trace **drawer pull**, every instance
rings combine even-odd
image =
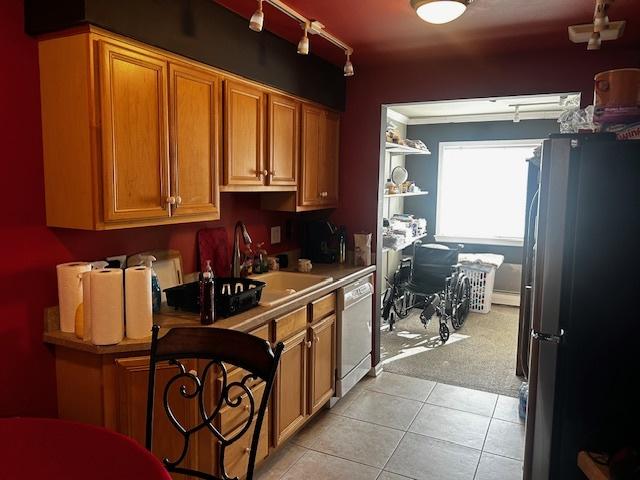
[[[311,348],[312,344],[312,342],[311,341],[307,341],[306,344],[307,348]]]

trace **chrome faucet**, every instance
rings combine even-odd
[[[239,233],[241,233],[244,244],[247,246],[251,245],[252,241],[244,224],[242,221],[238,221],[234,228],[234,232],[233,236],[234,240],[233,244],[232,263],[232,273],[233,277],[240,277],[241,267],[241,258]]]

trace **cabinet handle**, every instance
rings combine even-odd
[[[182,200],[181,196],[176,196],[175,199],[176,201],[176,205],[181,205],[182,201]]]
[[[316,335],[314,335],[314,340],[317,344],[318,343],[320,342],[320,338]]]
[[[265,170],[262,171],[262,175],[265,176],[269,175],[269,171],[265,169]]]
[[[307,348],[311,348],[312,344],[312,342],[311,341],[307,341],[306,344]]]
[[[166,203],[169,205],[175,205],[176,203],[176,198],[173,196],[169,196],[168,198],[167,196]]]
[[[244,451],[246,453],[250,453],[251,451],[251,449],[249,448],[245,448]]]
[[[248,404],[244,406],[244,410],[247,411],[251,410],[250,409],[250,404],[249,406]]]

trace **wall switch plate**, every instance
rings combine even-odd
[[[281,242],[281,230],[280,226],[274,226],[276,227],[271,227],[271,239],[270,243],[273,245]]]

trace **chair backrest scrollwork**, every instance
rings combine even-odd
[[[159,337],[160,326],[153,326],[149,376],[146,430],[146,446],[150,451],[152,447],[156,371],[158,362],[168,361],[178,371],[165,383],[162,399],[164,410],[170,422],[183,439],[182,449],[175,459],[163,458],[163,463],[169,471],[211,480],[235,480],[228,476],[225,466],[225,453],[227,448],[242,437],[254,424],[246,479],[251,480],[253,472],[262,424],[284,344],[279,343],[272,349],[268,342],[252,335],[231,330],[206,327],[184,327],[171,329],[163,337]],[[217,465],[218,477],[212,473],[198,471],[181,465],[187,456],[192,436],[205,428],[215,437],[218,447]],[[170,395],[176,388],[182,398],[197,402],[198,419],[194,426],[185,426],[177,417],[171,404]],[[222,409],[226,407],[247,409],[247,419],[232,432],[225,434],[216,425],[216,420]],[[260,405],[257,405],[250,384],[259,380],[266,382]],[[248,373],[238,380],[230,381],[227,365],[240,367]],[[208,360],[199,373],[195,370],[188,370],[184,363],[186,359]],[[210,375],[217,375],[218,385],[215,397],[209,394],[207,386],[212,384]]]

